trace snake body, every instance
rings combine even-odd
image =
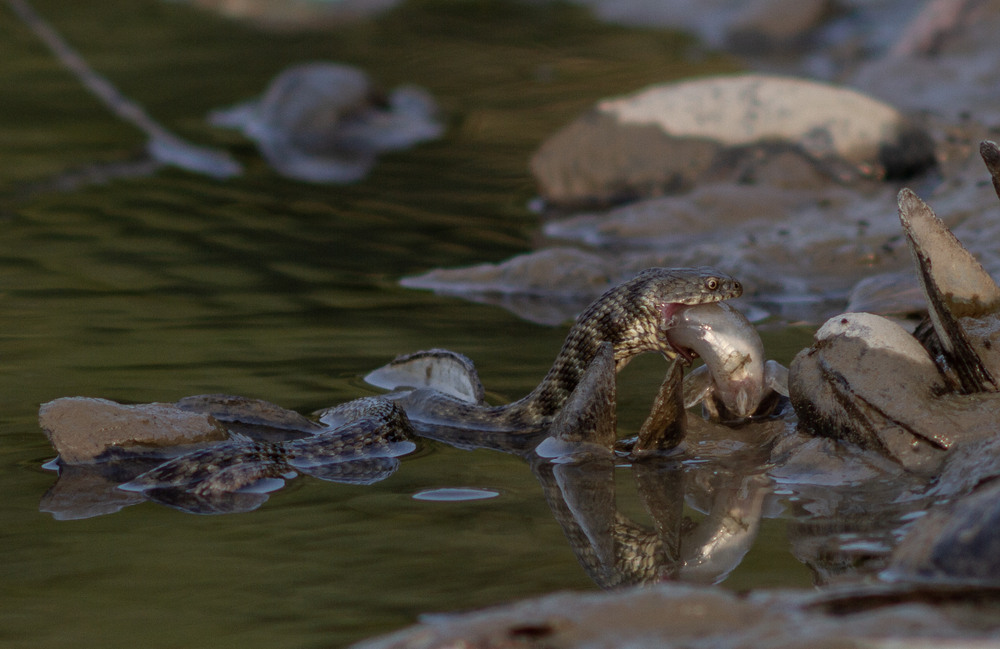
[[[500,407],[468,402],[428,388],[415,390],[394,400],[378,397],[358,399],[324,412],[321,421],[344,422],[307,437],[286,442],[260,442],[240,437],[180,456],[137,477],[123,487],[133,490],[180,488],[202,496],[232,492],[265,478],[280,478],[299,472],[334,480],[352,473],[349,468],[371,463],[384,475],[387,461],[412,449],[410,419],[427,424],[440,424],[474,431],[535,432],[545,427],[561,410],[605,341],[612,346],[616,372],[626,365],[634,355],[655,350],[672,359],[686,355],[669,341],[668,332],[686,306],[716,302],[741,295],[742,287],[736,279],[709,268],[672,269],[652,268],[605,292],[577,318],[552,366],[537,387],[520,400]]]
[[[672,360],[680,353],[668,338],[668,333],[685,306],[712,303],[742,295],[742,286],[736,279],[710,268],[651,268],[608,290],[577,317],[548,373],[531,393],[514,403],[491,407],[481,403],[469,403],[431,389],[417,389],[397,399],[413,422],[454,426],[477,430],[524,432],[538,430],[552,421],[565,404],[604,342],[612,344],[616,372],[620,370],[636,355],[646,352],[660,352]]]
[[[184,454],[142,474],[121,487],[127,490],[141,491],[166,488],[181,488],[200,496],[232,492],[266,478],[283,478],[299,472],[334,481],[360,483],[372,481],[365,476],[385,473],[386,464],[393,465],[396,456],[412,451],[414,445],[409,439],[413,431],[401,407],[388,400],[376,397],[365,397],[344,404],[338,409],[351,421],[310,436],[285,442],[263,442],[237,436],[227,441]]]

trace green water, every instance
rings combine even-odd
[[[65,395],[99,396],[127,402],[170,401],[190,394],[225,392],[261,398],[305,412],[371,393],[358,378],[397,354],[437,346],[461,351],[475,360],[487,388],[503,398],[523,395],[545,374],[566,330],[529,324],[497,308],[401,289],[395,280],[430,268],[499,260],[528,249],[539,222],[525,207],[534,192],[526,161],[541,140],[599,98],[676,77],[729,69],[727,61],[701,53],[682,35],[602,27],[578,11],[559,6],[528,10],[509,3],[413,2],[375,22],[318,33],[268,33],[173,2],[106,0],[74,3],[40,0],[34,4],[95,67],[170,128],[198,143],[228,148],[248,167],[243,178],[222,183],[175,170],[58,190],[68,172],[132,159],[144,144],[142,135],[112,117],[69,76],[3,5],[0,11],[0,294],[0,506],[5,524],[0,535],[0,644],[6,647],[335,647],[412,623],[421,613],[483,606],[555,589],[596,589],[580,568],[527,467],[516,457],[484,450],[468,452],[429,442],[388,480],[364,487],[296,479],[254,513],[196,517],[148,502],[91,520],[57,521],[37,507],[56,477],[39,466],[54,455],[36,423],[38,404]],[[206,127],[204,114],[258,93],[275,73],[293,63],[322,58],[358,64],[388,86],[410,81],[430,88],[445,109],[449,132],[443,140],[383,158],[368,180],[351,187],[320,187],[283,180],[269,171],[240,136]],[[735,588],[809,584],[809,575],[788,553],[782,521],[766,521],[757,544],[726,584]],[[663,362],[643,362],[623,376],[622,426],[641,423],[646,396],[629,396],[660,382]],[[500,492],[498,498],[460,503],[416,501],[413,493],[438,487],[482,487]],[[786,363],[809,333],[793,331],[766,335],[770,354]]]

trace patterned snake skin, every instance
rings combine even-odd
[[[430,389],[416,390],[398,400],[412,420],[433,424],[454,425],[477,430],[520,432],[537,430],[547,425],[562,408],[577,385],[603,342],[611,342],[614,354],[615,370],[619,371],[636,355],[646,352],[660,352],[672,359],[678,355],[665,337],[678,306],[716,302],[742,295],[742,286],[738,281],[711,268],[685,268],[681,269],[651,268],[604,293],[578,317],[548,373],[533,391],[523,398],[507,405],[492,407],[481,404],[471,404]]]
[[[483,431],[531,432],[544,428],[564,406],[603,342],[611,342],[617,372],[636,354],[656,350],[671,358],[678,356],[665,337],[678,306],[702,304],[739,296],[743,290],[738,280],[708,268],[677,269],[652,268],[607,291],[577,318],[548,374],[528,396],[502,407],[461,401],[430,389],[418,389],[394,401],[376,396],[351,401],[325,413],[324,421],[331,415],[348,423],[321,431],[312,436],[285,442],[259,442],[238,435],[226,442],[185,454],[142,474],[122,487],[132,490],[180,489],[202,496],[232,492],[265,478],[281,478],[303,472],[323,479],[365,483],[365,469],[371,464],[380,480],[395,469],[395,458],[413,449],[411,420]]]

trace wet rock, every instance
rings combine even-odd
[[[158,403],[126,405],[103,399],[79,397],[59,398],[42,405],[39,412],[39,424],[64,463],[72,464],[91,462],[99,459],[102,454],[113,448],[153,448],[225,440],[228,434],[212,416],[185,411],[172,404]]]
[[[832,318],[816,333],[814,346],[796,355],[790,370],[790,396],[802,426],[816,434],[844,439],[863,447],[882,451],[911,470],[937,472],[945,452],[957,443],[973,443],[995,436],[995,412],[1000,403],[996,376],[1000,376],[1000,288],[978,262],[927,205],[907,188],[898,193],[899,219],[913,258],[930,317],[911,335],[897,324],[875,315],[853,312]],[[1000,150],[993,142],[984,142],[981,150],[992,175]]]
[[[999,619],[988,611],[996,594],[971,595],[964,601],[961,593],[947,593],[942,597],[952,604],[934,606],[935,594],[905,591],[849,589],[826,595],[791,590],[742,596],[721,590],[662,583],[651,588],[626,590],[611,594],[555,594],[481,612],[428,617],[415,627],[354,645],[355,649],[429,649],[451,647],[574,647],[596,649],[628,646],[634,648],[779,646],[789,648],[877,646],[885,641],[918,644],[998,638]],[[978,610],[977,623],[970,623],[962,611]]]
[[[993,480],[975,490],[972,494],[933,508],[916,522],[894,551],[886,576],[896,579],[917,579],[948,582],[977,583],[1000,583],[1000,482]]]
[[[906,121],[896,109],[851,90],[802,79],[756,75],[739,75],[703,79],[654,86],[633,95],[600,101],[594,109],[548,139],[533,156],[531,166],[544,200],[553,205],[605,204],[689,188],[698,182],[729,149],[765,144],[786,144],[814,161],[832,166],[832,176],[845,163],[863,177],[899,177],[934,165],[933,143],[927,135]]]
[[[835,10],[835,3],[830,0],[767,0],[763,2],[749,3],[746,11],[731,24],[728,30],[727,41],[729,48],[735,51],[751,54],[757,54],[799,50],[803,48],[813,33]]]
[[[890,320],[867,313],[847,313],[827,321],[816,333],[816,344],[796,356],[789,369],[789,396],[802,425],[814,434],[846,440],[862,447],[882,451],[912,469],[936,471],[956,435],[967,429],[966,412],[947,412],[942,408],[928,407],[932,403],[938,403],[947,386],[926,349],[904,329]]]
[[[875,272],[899,270],[910,263],[909,253],[899,236],[898,224],[884,217],[884,205],[891,200],[895,191],[885,186],[861,193],[840,186],[828,187],[820,194],[800,188],[710,183],[684,194],[644,200],[603,212],[591,212],[547,222],[543,229],[552,247],[521,255],[497,264],[438,270],[401,280],[404,286],[427,289],[503,306],[527,319],[554,325],[570,318],[613,283],[651,266],[681,267],[708,264],[727,268],[748,287],[740,307],[754,321],[769,313],[795,320],[820,321],[843,309],[844,297],[854,284]],[[567,248],[569,244],[587,246],[586,250]],[[749,308],[748,300],[760,309]]]
[[[913,468],[937,469],[950,442],[945,436],[958,429],[958,423],[944,421],[925,407],[947,388],[929,354],[909,333],[891,321],[871,314],[842,314],[830,320],[815,334],[815,345],[797,354],[789,369],[789,396],[803,426],[814,434],[843,439],[867,448],[879,450]]]
[[[519,256],[498,264],[482,264],[466,268],[446,269],[435,269],[421,275],[403,278],[400,283],[406,287],[432,290],[445,294],[458,294],[488,302],[498,301],[529,320],[550,324],[559,324],[573,317],[610,286],[635,274],[630,268],[617,269],[598,255],[573,248],[559,247]]]
[[[994,394],[965,395],[953,393],[928,352],[910,333],[894,322],[871,314],[850,313],[833,318],[817,332],[815,345],[797,354],[789,369],[789,394],[801,426],[812,433],[848,441],[865,448],[882,452],[914,471],[937,473],[953,445],[981,440],[995,434],[995,425],[991,414],[1000,403]]]
[[[933,326],[921,341],[933,351],[940,351],[938,365],[956,389],[966,393],[1000,391],[1000,287],[927,205],[908,189],[903,189],[899,196],[900,219],[916,264],[921,285],[928,302],[930,321]]]
[[[414,86],[402,86],[383,96],[363,71],[346,65],[318,62],[291,67],[276,77],[261,98],[212,113],[209,118],[213,125],[239,129],[257,143],[262,155],[277,172],[293,179],[321,183],[350,183],[362,179],[374,165],[378,153],[406,149],[417,143],[440,137],[444,128],[435,118],[436,106],[428,92]]]

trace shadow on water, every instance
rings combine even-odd
[[[54,647],[129,643],[152,647],[339,645],[410,623],[421,613],[481,606],[557,589],[596,587],[578,563],[532,474],[516,456],[429,443],[392,476],[367,488],[300,478],[250,515],[202,518],[147,504],[85,521],[57,521],[37,508],[53,477],[39,466],[53,455],[36,423],[38,404],[66,395],[100,396],[127,402],[172,401],[190,394],[225,392],[262,398],[305,412],[371,393],[358,378],[399,353],[441,345],[473,357],[494,399],[527,393],[549,367],[566,329],[527,324],[502,310],[398,288],[396,278],[435,267],[501,260],[527,248],[538,223],[525,207],[534,192],[526,161],[540,140],[598,99],[660,80],[727,69],[727,62],[699,52],[690,40],[671,33],[606,27],[563,5],[529,8],[505,2],[412,2],[376,20],[324,32],[268,33],[174,2],[61,3],[39,0],[35,6],[91,64],[170,128],[189,140],[231,151],[246,168],[245,176],[224,183],[173,170],[94,183],[94,171],[137,161],[143,136],[105,112],[7,11],[0,12],[0,77],[7,92],[0,121],[0,308],[0,381],[4,567],[0,640],[8,647]],[[207,112],[257,94],[274,74],[293,63],[325,59],[358,64],[387,87],[413,82],[428,87],[445,109],[446,138],[382,158],[367,181],[347,187],[314,186],[280,179],[265,167],[247,141],[204,122]],[[786,548],[783,520],[764,520],[755,546],[725,583],[734,587],[807,584],[810,578]],[[501,495],[487,500],[439,502],[413,499],[414,494],[449,487],[491,489]],[[663,364],[647,362],[624,373],[621,392],[656,390]],[[786,363],[808,332],[764,336],[772,356]],[[622,396],[621,422],[641,421],[648,399]],[[631,480],[618,477],[620,501],[633,501]]]

